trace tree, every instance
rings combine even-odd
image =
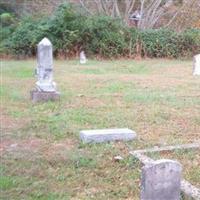
[[[88,0],[79,0],[79,4],[91,15],[96,14],[108,15],[114,18],[121,18],[128,26],[130,20],[134,20],[134,14],[135,12],[139,13],[138,17],[139,15],[137,26],[140,29],[149,29],[161,26],[170,26],[180,15],[184,9],[191,5],[191,2],[200,2],[197,0],[92,0],[94,1]],[[132,15],[133,18],[131,19]],[[162,21],[162,23],[159,22]]]
[[[167,25],[167,27],[175,28],[177,31],[181,31],[187,28],[194,28],[192,27],[200,28],[200,1],[198,0],[184,0],[184,2],[182,2],[182,4],[181,8],[174,17],[172,16],[172,20],[174,18],[174,20],[172,21],[171,19]],[[171,14],[172,15],[172,12]]]

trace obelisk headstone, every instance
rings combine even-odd
[[[142,173],[141,196],[141,200],[180,200],[180,195],[181,189],[180,191],[181,183],[181,175],[182,169],[181,165],[177,162],[172,160],[163,159],[153,162],[152,164],[146,165],[142,168]]]
[[[53,80],[53,50],[51,42],[47,38],[43,38],[45,39],[41,40],[37,47],[37,61],[38,67],[37,65],[36,73],[38,80],[36,83],[36,89],[32,91],[31,92],[31,97],[33,101],[33,102],[46,101],[51,100],[55,100],[59,99],[59,94],[56,90],[56,84]]]
[[[193,75],[200,75],[200,54],[199,54],[195,56],[194,55],[193,62]]]

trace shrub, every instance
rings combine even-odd
[[[8,25],[13,23],[14,21],[14,20],[13,16],[9,13],[2,13],[0,16],[1,25],[4,26],[8,26]]]
[[[1,26],[0,31],[0,54],[5,54],[7,51],[6,44],[5,40],[11,36],[14,31],[16,26],[16,22],[13,15],[10,13],[5,12],[0,15]]]
[[[126,32],[127,34],[127,29],[123,26],[122,25],[119,20],[113,20],[112,18],[105,16],[93,16],[91,19],[91,17],[87,19],[84,28],[84,30],[81,35],[83,40],[82,41],[82,45],[84,49],[92,54],[96,54],[100,55],[104,57],[108,57],[123,56],[127,44],[125,38]]]
[[[200,51],[200,29],[189,29],[179,34],[179,35],[177,47],[178,48],[180,53],[182,54],[178,56],[186,57],[194,55],[199,53]]]
[[[10,51],[16,55],[26,55],[30,56],[35,54],[35,48],[37,43],[45,34],[44,35],[46,24],[46,23],[42,21],[36,20],[30,17],[29,17],[25,19],[22,19],[15,31],[10,38],[7,39],[7,43],[6,44]]]
[[[81,33],[83,29],[85,18],[85,16],[81,15],[80,14],[75,12],[73,8],[70,4],[63,4],[65,5],[61,5],[55,13],[53,17],[49,19],[48,23],[49,27],[47,38],[48,36],[54,44],[54,48],[55,54],[69,54],[72,52],[76,51],[79,45],[81,36]]]
[[[200,29],[191,29],[181,33],[176,33],[175,31],[166,29],[150,30],[138,30],[134,28],[125,27],[119,19],[113,19],[107,16],[88,16],[84,13],[78,12],[69,4],[63,4],[48,18],[44,17],[36,19],[32,17],[28,17],[21,19],[17,27],[13,32],[7,27],[1,31],[1,35],[3,35],[4,39],[0,44],[0,48],[4,50],[7,49],[16,55],[26,55],[30,56],[35,55],[37,43],[44,37],[48,37],[52,41],[54,48],[54,54],[60,56],[73,56],[82,49],[86,51],[88,55],[97,55],[110,58],[123,56],[132,57],[136,55],[152,57],[165,57],[174,58],[193,55],[200,51]],[[6,35],[12,34],[7,41],[6,39]],[[4,15],[5,19],[9,19],[9,17]]]
[[[143,49],[143,52],[146,56],[151,57],[178,57],[177,52],[178,51],[177,46],[177,34],[174,32],[170,30],[162,29],[158,29],[160,30],[150,30],[142,31],[141,33],[141,37],[140,37]]]

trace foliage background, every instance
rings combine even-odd
[[[61,4],[55,12],[53,12],[51,16],[38,15],[37,17],[32,15],[20,17],[16,21],[16,17],[12,14],[8,12],[2,12],[1,17],[1,27],[0,54],[11,54],[22,58],[36,55],[36,48],[37,44],[43,37],[47,37],[52,41],[54,48],[54,55],[60,57],[66,58],[78,55],[81,50],[85,50],[88,56],[96,56],[109,58],[120,57],[134,57],[138,56],[147,57],[167,57],[171,58],[184,57],[189,57],[200,52],[200,29],[198,28],[188,29],[181,32],[164,28],[140,30],[135,28],[131,28],[127,26],[119,19],[114,19],[108,16],[95,15],[90,16],[69,4]]]

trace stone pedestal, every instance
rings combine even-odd
[[[31,98],[33,102],[33,103],[42,102],[51,101],[55,101],[60,99],[60,93],[58,92],[47,92],[35,90],[32,90],[31,93]]]

